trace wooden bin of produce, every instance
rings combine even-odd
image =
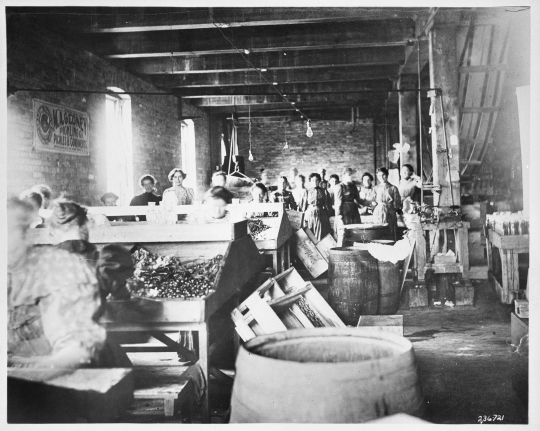
[[[287,215],[283,203],[249,203],[245,204],[232,205],[230,209],[230,213],[238,217],[244,217],[248,219],[248,228],[257,247],[261,254],[272,256],[274,272],[279,273],[290,267],[290,251],[289,240],[293,233],[293,229]],[[260,231],[261,223],[265,229]],[[278,215],[273,217],[270,215]]]
[[[211,259],[219,255],[223,256],[212,287],[206,297],[184,299],[168,298],[145,298],[137,297],[127,301],[111,301],[106,304],[106,310],[100,321],[110,332],[142,332],[149,333],[164,343],[174,351],[180,351],[181,347],[164,333],[183,330],[197,331],[199,335],[199,354],[197,358],[193,353],[193,360],[199,360],[207,380],[209,371],[220,376],[220,372],[209,367],[208,323],[210,316],[239,291],[245,283],[262,269],[263,259],[251,237],[247,233],[247,220],[238,222],[226,223],[157,225],[144,222],[134,222],[119,226],[95,227],[89,230],[89,240],[99,248],[110,243],[120,244],[130,248],[137,245],[156,255],[165,256],[177,256],[185,265]],[[34,244],[51,244],[51,239],[47,229],[36,229],[29,232]],[[208,399],[208,391],[205,391],[202,410],[205,422],[209,420]]]
[[[230,314],[235,324],[237,332],[245,342],[258,335],[266,334],[298,328],[331,327],[342,327],[346,326],[310,282],[305,281],[294,268],[290,269],[268,280],[262,285]]]

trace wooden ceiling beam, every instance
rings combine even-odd
[[[331,111],[337,108],[349,109],[352,107],[359,107],[362,109],[367,109],[384,107],[384,100],[356,100],[332,102],[307,102],[299,103],[293,107],[287,103],[275,103],[260,105],[247,105],[225,106],[218,106],[204,107],[210,114],[226,114],[231,113],[233,109],[240,113],[248,114],[249,111],[252,115],[258,112],[285,112],[289,114],[294,114],[296,107],[306,114],[313,111]]]
[[[109,16],[98,14],[86,31],[90,33],[115,33],[168,31],[202,29],[214,28],[216,24],[223,28],[229,28],[286,25],[318,24],[332,22],[397,19],[403,18],[416,19],[419,14],[423,14],[427,8],[277,8],[263,7],[263,8],[170,8],[141,8],[131,11],[127,10],[120,16]]]
[[[212,55],[238,53],[237,48],[243,52],[245,48],[254,53],[277,51],[288,53],[295,50],[341,49],[363,47],[404,46],[414,34],[414,20],[391,20],[383,23],[368,21],[360,25],[351,25],[345,22],[340,25],[276,27],[270,29],[239,29],[233,32],[224,32],[208,30],[201,30],[178,32],[99,34],[93,35],[89,41],[92,51],[101,56],[108,58],[130,58],[160,56]]]
[[[288,95],[309,94],[330,94],[360,92],[384,92],[389,91],[392,87],[392,81],[382,79],[381,80],[363,81],[318,82],[314,83],[280,84],[278,87],[281,92]],[[212,87],[196,88],[183,88],[174,92],[185,99],[204,98],[219,96],[238,96],[261,95],[276,95],[277,93],[270,85],[255,85],[251,86]]]
[[[404,46],[392,46],[391,47],[377,48],[351,49],[337,51],[294,51],[285,56],[277,52],[271,52],[246,56],[250,63],[260,69],[272,70],[301,69],[325,67],[366,66],[397,64],[402,64],[404,60]],[[253,69],[243,57],[237,53],[233,55],[220,55],[180,58],[162,58],[125,60],[124,66],[131,71],[138,74],[186,74],[232,72],[245,72]]]
[[[276,87],[280,88],[280,84],[289,84],[324,82],[361,81],[388,79],[397,79],[398,65],[392,66],[372,66],[319,69],[308,69],[302,70],[298,69],[263,72],[264,80],[258,72],[217,73],[186,75],[147,75],[146,79],[161,88],[171,89],[176,88],[193,88],[265,85],[269,86],[268,82],[277,83]]]
[[[258,95],[254,96],[220,96],[209,98],[194,99],[190,102],[193,106],[202,107],[223,106],[252,105],[266,105],[280,103],[284,102],[284,98],[279,95]],[[339,102],[355,102],[359,100],[380,100],[386,98],[386,94],[382,93],[378,95],[370,93],[354,93],[331,94],[314,94],[288,95],[287,99],[291,102],[299,104],[307,102],[320,102],[325,103],[330,102],[334,103]]]

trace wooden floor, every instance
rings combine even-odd
[[[526,424],[528,420],[527,406],[518,398],[512,387],[512,373],[516,361],[510,345],[510,307],[499,304],[492,289],[486,281],[474,280],[476,301],[474,307],[423,309],[401,309],[398,313],[404,315],[404,336],[413,342],[428,410],[427,421],[440,424],[476,424],[480,416],[495,415],[504,416],[503,424]],[[222,423],[226,421],[226,415],[230,400],[231,388],[221,385],[218,381],[210,380],[210,394],[212,423]],[[324,281],[316,284],[322,295],[327,294],[327,287]],[[182,422],[181,416],[169,419],[162,418],[161,422]],[[172,363],[178,360],[169,354],[163,363]],[[138,407],[144,409],[153,408],[149,402]],[[163,357],[164,353],[154,353],[156,361]],[[160,422],[159,416],[154,416],[153,422]],[[230,363],[230,358],[223,358],[223,363]]]

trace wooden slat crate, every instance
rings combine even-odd
[[[237,332],[245,342],[258,335],[267,334],[298,328],[310,328],[321,326],[345,327],[346,326],[310,282],[305,281],[294,268],[290,269],[268,280],[263,284],[241,304],[231,312],[231,317],[235,324]]]

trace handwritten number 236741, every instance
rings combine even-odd
[[[489,416],[483,415],[485,416],[478,416],[478,423],[482,424],[485,422],[490,422],[503,421],[504,419],[504,415],[487,415]]]

